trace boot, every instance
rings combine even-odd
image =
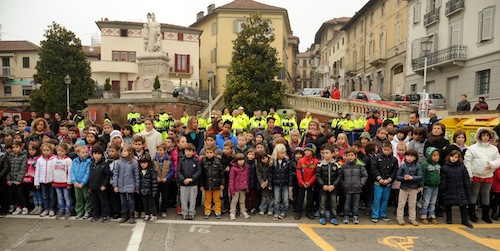
[[[475,204],[469,204],[468,211],[468,215],[470,219],[472,222],[476,222],[478,221],[478,217],[476,216],[475,209]]]
[[[487,223],[492,223],[492,219],[490,218],[489,211],[489,205],[482,205],[482,217],[481,219]]]
[[[468,220],[468,218],[466,206],[460,206],[460,210],[461,214],[462,224],[470,228],[473,228],[473,226]]]
[[[122,215],[122,217],[120,221],[118,222],[120,223],[124,223],[128,221],[129,220],[129,216],[128,212],[123,212]]]
[[[496,207],[499,207],[497,206],[495,207],[492,207],[491,219],[496,220],[498,221],[499,219],[498,211]]]
[[[446,221],[447,224],[452,224],[452,212],[451,207],[445,207]]]
[[[135,217],[134,212],[130,213],[129,215],[130,219],[129,217],[128,222],[130,224],[134,224],[135,222]]]

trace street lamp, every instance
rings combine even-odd
[[[423,102],[421,105],[421,109],[423,112],[423,117],[427,118],[428,110],[428,105],[427,101],[428,101],[426,90],[427,72],[427,67],[428,55],[431,49],[431,47],[433,43],[429,37],[422,39],[421,44],[422,51],[424,52],[424,65],[423,86]]]
[[[209,98],[208,103],[209,101],[209,119],[211,119],[212,115],[212,83],[214,71],[210,68],[207,70],[208,78],[208,84]]]
[[[70,108],[70,96],[69,87],[71,83],[71,78],[68,73],[68,75],[65,76],[64,81],[67,87],[67,110],[71,109]]]

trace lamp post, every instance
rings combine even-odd
[[[423,117],[427,118],[428,116],[428,100],[426,90],[427,73],[427,69],[428,53],[430,52],[433,42],[429,39],[431,38],[424,38],[426,39],[422,39],[421,44],[422,50],[424,53],[424,61],[423,90],[423,103],[421,104],[421,108]]]
[[[208,78],[208,84],[209,100],[208,99],[209,105],[209,119],[211,119],[212,115],[212,85],[213,75],[214,73],[211,67],[207,70]]]
[[[64,79],[64,81],[67,87],[67,110],[71,109],[70,108],[70,95],[69,88],[71,81],[71,77],[67,74]]]

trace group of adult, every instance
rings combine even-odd
[[[462,93],[461,97],[461,101],[458,102],[457,107],[457,112],[466,112],[471,111],[471,105],[469,101],[467,99],[467,95]],[[485,102],[485,98],[483,97],[479,97],[478,103],[473,106],[472,111],[488,111],[489,109],[488,103]],[[499,103],[495,110],[500,111],[500,103]]]

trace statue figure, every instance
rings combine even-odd
[[[144,51],[147,51],[148,45],[148,32],[149,32],[148,28],[148,24],[147,23],[143,24],[143,26],[144,27],[141,31],[141,35],[143,40],[144,46]]]
[[[153,13],[148,13],[147,17],[147,21],[148,20],[141,32],[141,36],[142,36],[144,44],[144,48],[146,52],[161,52],[162,50],[162,43],[161,38],[162,40],[160,25],[157,21],[156,23],[155,14]]]

